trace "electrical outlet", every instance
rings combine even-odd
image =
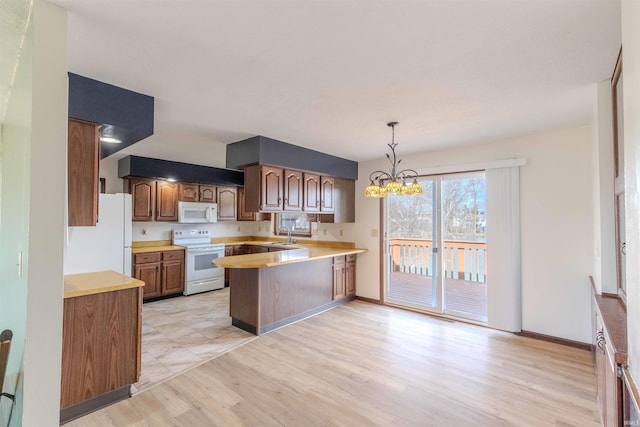
[[[342,229],[339,230],[339,235],[342,236],[344,235],[344,230]]]
[[[378,237],[378,229],[374,229],[376,228],[372,229],[371,230],[371,237]]]
[[[327,234],[327,230],[325,229],[323,229],[323,235],[326,235]]]
[[[260,225],[258,228],[258,232],[261,232],[262,231],[262,227]]]
[[[147,235],[147,230],[148,229],[144,228],[142,230],[142,235]]]

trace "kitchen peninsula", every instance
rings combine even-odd
[[[347,302],[355,297],[355,254],[367,252],[365,249],[338,247],[308,246],[283,247],[275,243],[271,244],[284,250],[234,256],[228,256],[213,261],[216,266],[230,269],[230,313],[233,325],[257,335],[262,334]]]

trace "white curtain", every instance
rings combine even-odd
[[[514,332],[520,332],[522,323],[521,276],[520,223],[519,174],[519,166],[486,169],[486,200],[487,272],[488,317],[488,326],[498,329]]]

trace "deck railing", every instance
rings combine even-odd
[[[479,242],[444,240],[443,257],[444,262],[443,275],[448,278],[479,282],[486,282],[486,242]],[[401,272],[429,276],[433,276],[436,268],[432,240],[416,239],[394,238],[389,241],[390,248],[389,255],[389,267],[392,272]]]

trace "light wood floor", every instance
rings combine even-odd
[[[405,426],[598,426],[595,380],[590,352],[470,325],[442,320],[411,312],[356,301],[263,336],[133,397],[72,422],[69,426]]]

